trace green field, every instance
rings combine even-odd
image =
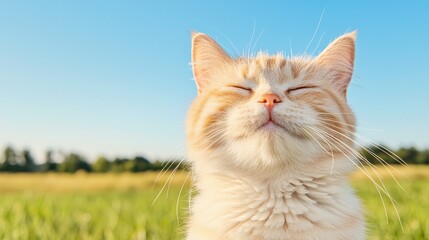
[[[76,174],[72,175],[60,174],[0,174],[0,239],[163,239],[180,239],[187,213],[189,185],[187,181],[187,172],[176,173],[171,179],[171,183],[167,184],[157,200],[153,202],[170,175],[169,171],[155,182],[158,173],[132,174]],[[393,172],[405,190],[404,192],[385,170],[379,169],[387,188],[394,199],[403,225],[402,229],[393,206],[385,195],[387,218],[380,197],[370,181],[362,173],[356,173],[352,178],[353,183],[365,206],[369,232],[368,239],[429,239],[429,222],[428,218],[429,196],[429,167],[411,166],[407,168],[402,167]],[[179,191],[183,185],[183,191]]]

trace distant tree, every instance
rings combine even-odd
[[[188,164],[184,161],[174,159],[170,159],[170,160],[163,161],[161,160],[157,160],[153,163],[151,165],[152,170],[157,171],[163,170],[167,171],[178,170],[189,170],[189,168]]]
[[[3,153],[3,159],[2,164],[10,164],[12,165],[17,164],[17,156],[14,149],[10,146],[9,146],[7,147],[6,147]]]
[[[417,159],[417,163],[420,164],[429,164],[429,149],[425,149],[425,150],[420,151],[418,156]]]
[[[155,171],[159,171],[163,169],[166,164],[167,163],[160,160],[157,160],[151,164],[151,170]]]
[[[111,170],[114,172],[124,172],[125,170],[125,164],[128,160],[124,158],[115,158],[113,162],[112,161]]]
[[[145,158],[141,156],[136,156],[136,157],[132,159],[122,158],[115,158],[113,162],[111,162],[110,169],[111,171],[116,172],[144,172],[142,171],[152,170],[152,165],[150,161]]]
[[[151,170],[152,166],[152,165],[149,160],[141,156],[138,156],[131,160],[130,161],[132,167],[131,167],[126,170],[133,172],[141,172],[149,170]]]
[[[99,156],[96,161],[92,164],[92,168],[94,172],[107,172],[111,170],[111,165],[112,165],[110,161],[105,157],[103,156]]]
[[[34,159],[31,154],[29,150],[25,150],[22,152],[23,164],[23,171],[28,172],[32,172],[37,170],[37,165],[35,163]]]
[[[87,172],[91,172],[91,165],[87,162],[86,162],[84,158],[79,155],[75,153],[71,153],[67,155],[66,155],[63,162],[58,165],[58,171],[63,172],[73,173],[78,171],[79,170],[83,170]]]
[[[380,164],[385,163],[392,164],[397,163],[397,160],[395,160],[394,156],[391,152],[393,151],[387,147],[383,145],[373,145],[368,147],[360,149],[363,156],[364,157],[371,163],[374,164]]]
[[[410,164],[412,164],[417,163],[419,152],[415,147],[411,147],[407,148],[403,147],[397,151],[397,155],[401,158],[406,162]]]
[[[18,164],[19,162],[19,157],[16,153],[14,149],[10,146],[9,146],[7,147],[6,147],[3,153],[3,160],[1,164],[1,170],[3,171],[14,172],[18,172],[22,170],[22,167]]]
[[[124,172],[135,172],[135,170],[137,167],[137,165],[135,161],[128,159],[127,159],[123,162],[123,166],[122,168]]]
[[[369,148],[361,148],[360,150],[360,154],[367,160],[371,163],[374,164],[378,163],[377,159],[371,154],[371,151],[373,151],[373,148],[371,147],[367,147]],[[360,161],[362,161],[362,159],[357,159]]]
[[[52,171],[57,171],[58,165],[59,164],[55,162],[53,156],[53,151],[51,150],[47,150],[45,154],[45,163],[43,165],[43,171],[51,172]]]

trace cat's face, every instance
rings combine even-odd
[[[340,37],[315,59],[307,58],[298,58],[286,59],[281,55],[271,56],[259,53],[256,57],[231,59],[214,40],[203,34],[193,34],[192,60],[193,70],[199,93],[190,110],[188,122],[188,141],[190,151],[217,156],[220,160],[248,170],[277,169],[317,161],[324,161],[340,154],[350,153],[351,140],[354,130],[355,120],[346,100],[347,87],[352,75],[354,56],[354,32]]]

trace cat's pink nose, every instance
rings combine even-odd
[[[265,103],[269,110],[270,109],[272,108],[274,104],[282,102],[280,97],[276,94],[265,94],[261,96],[261,98],[257,101],[260,103]]]

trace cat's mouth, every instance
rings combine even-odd
[[[265,123],[260,126],[259,130],[265,131],[270,133],[274,133],[280,131],[284,131],[293,136],[300,139],[304,139],[308,137],[303,133],[301,129],[302,129],[298,124],[290,122],[282,124],[277,122],[276,121],[272,119],[268,119]]]
[[[270,133],[273,133],[278,132],[283,130],[284,131],[288,131],[287,128],[286,128],[271,118],[269,119],[259,127],[259,130]]]
[[[285,128],[274,121],[275,120],[270,119],[262,125],[261,128],[266,128],[270,129],[275,128],[283,128],[283,129]]]

